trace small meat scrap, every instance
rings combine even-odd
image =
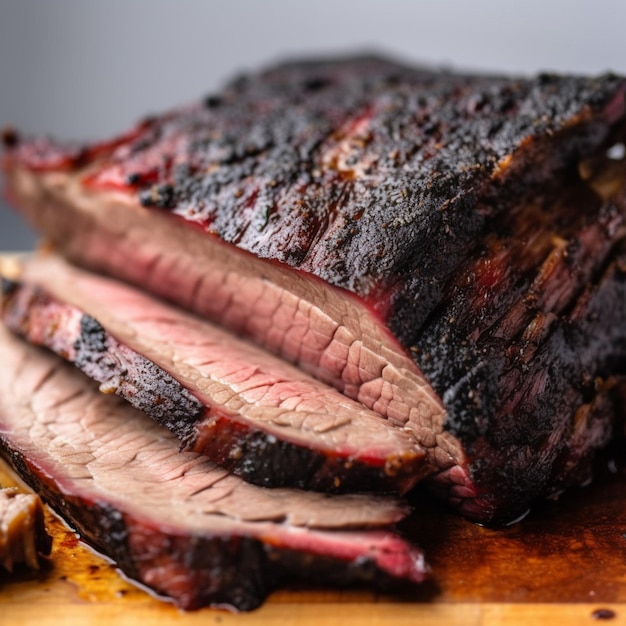
[[[40,557],[49,555],[52,542],[51,537],[47,534],[44,523],[43,507],[40,499],[36,494],[21,493],[15,488],[0,489],[0,566],[11,573],[16,565],[22,563],[32,569],[40,569]]]

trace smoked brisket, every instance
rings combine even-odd
[[[406,515],[406,507],[393,498],[354,495],[336,496],[285,489],[273,490],[251,486],[193,452],[180,452],[178,439],[115,396],[100,394],[90,381],[57,357],[25,344],[0,326],[0,448],[15,470],[92,545],[115,561],[125,574],[188,610],[209,604],[243,610],[255,608],[274,587],[304,580],[317,584],[366,584],[385,587],[416,585],[427,576],[422,554],[388,528]]]
[[[610,74],[594,77],[542,74],[528,79],[470,75],[411,68],[376,58],[291,63],[237,79],[199,103],[147,119],[111,141],[86,146],[12,136],[3,161],[9,199],[57,250],[79,265],[126,280],[197,312],[277,354],[412,433],[437,469],[431,483],[464,513],[481,522],[508,521],[523,513],[532,499],[589,478],[589,458],[612,436],[616,387],[626,371],[624,260],[624,127],[626,79]]]

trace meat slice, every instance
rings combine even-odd
[[[411,434],[290,365],[212,325],[199,320],[121,283],[81,271],[52,256],[45,256],[23,264],[23,284],[5,282],[2,315],[9,328],[65,357],[101,384],[100,390],[120,395],[174,432],[190,449],[201,453],[249,481],[264,486],[294,486],[329,491],[406,491],[432,469],[424,462],[425,455]]]
[[[284,489],[273,490],[251,486],[193,452],[180,452],[177,438],[114,396],[103,395],[69,365],[20,341],[0,326],[0,366],[4,373],[0,380],[0,447],[19,474],[80,532],[84,538],[114,560],[125,573],[188,610],[209,604],[244,610],[255,608],[273,587],[303,578],[316,583],[416,584],[424,579],[426,570],[421,553],[386,528],[406,515],[406,506],[391,498],[352,495],[338,496]]]
[[[557,341],[573,324],[575,336],[609,327],[588,317],[608,314],[619,338],[624,324],[615,308],[621,294],[620,227],[581,244],[592,257],[594,245],[606,245],[604,266],[561,273],[570,281],[563,307],[551,311],[549,267],[567,267],[566,255],[550,254],[548,241],[568,241],[565,250],[574,249],[587,231],[583,223],[564,229],[571,216],[566,209],[552,210],[568,188],[580,190],[587,226],[605,210],[620,214],[622,201],[611,199],[620,187],[621,173],[608,186],[599,184],[607,167],[606,149],[623,141],[626,81],[620,76],[579,77],[548,75],[520,78],[461,75],[409,68],[380,59],[360,58],[285,64],[235,81],[203,102],[142,121],[123,136],[91,146],[58,144],[45,139],[25,140],[9,132],[4,165],[8,196],[48,241],[73,262],[135,283],[248,337],[415,434],[439,472],[435,485],[467,514],[482,522],[511,520],[524,511],[531,499],[584,476],[589,456],[610,435],[613,406],[612,394],[581,380],[611,380],[623,371],[621,348],[604,351],[610,340],[598,340],[579,363],[573,355],[581,344]],[[528,258],[521,238],[515,259],[497,250],[524,236],[533,224],[547,235]],[[543,345],[532,364],[501,352],[530,338]],[[491,321],[506,314],[521,313],[515,325],[506,325],[501,340],[487,341]],[[579,432],[580,414],[603,416]],[[541,373],[567,365],[567,380]],[[499,274],[516,279],[488,287]],[[537,403],[522,401],[540,389]],[[605,298],[612,303],[608,313],[598,304]],[[557,354],[562,347],[571,355],[564,362]],[[587,445],[581,431],[594,431]],[[568,401],[557,402],[566,387]],[[520,266],[508,274],[509,261]]]
[[[40,569],[40,557],[50,555],[52,540],[45,530],[43,508],[41,501],[37,495],[29,493],[20,493],[17,488],[5,488],[0,490],[0,564],[5,570],[12,572],[17,564],[23,564],[32,569]]]

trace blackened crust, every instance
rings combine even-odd
[[[398,453],[383,460],[371,458],[369,462],[326,451],[314,450],[279,439],[274,436],[248,427],[235,419],[210,415],[199,427],[199,437],[191,449],[206,455],[218,464],[251,483],[265,487],[291,487],[316,490],[330,493],[371,492],[404,493],[415,484],[417,477],[424,474],[423,457],[419,455]]]
[[[205,412],[205,408],[200,401],[164,370],[148,359],[124,347],[105,331],[98,321],[87,315],[82,315],[80,326],[81,334],[74,344],[76,355],[74,364],[92,378],[102,383],[101,389],[108,393],[114,392],[128,401],[136,408],[150,415],[153,419],[173,432],[187,445],[191,445],[196,436],[195,425]]]
[[[594,454],[612,438],[619,409],[614,396],[617,378],[626,372],[626,191],[604,203],[573,179],[567,192],[561,188],[556,196],[543,199],[547,206],[523,205],[503,223],[497,221],[462,269],[446,287],[446,299],[424,325],[415,351],[421,358],[425,373],[450,410],[447,426],[465,446],[479,494],[474,502],[458,503],[472,517],[474,506],[483,520],[491,517],[491,523],[508,522],[526,511],[533,498],[590,480]]]
[[[118,187],[136,194],[143,205],[169,211],[256,255],[287,263],[368,299],[406,346],[410,344],[423,321],[442,297],[441,285],[457,266],[483,228],[486,217],[497,214],[547,180],[608,141],[624,109],[625,79],[609,74],[593,78],[544,74],[529,79],[455,74],[407,67],[378,58],[364,58],[290,63],[253,75],[242,76],[202,103],[144,121],[121,138],[85,148],[75,160],[75,167],[90,159],[99,162],[86,184],[97,187]],[[46,149],[36,142],[17,146],[13,155],[25,165],[40,168]],[[58,148],[50,147],[51,169],[58,168]]]

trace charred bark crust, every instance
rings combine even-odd
[[[76,354],[74,364],[90,377],[101,383],[101,390],[107,393],[113,392],[127,400],[136,408],[146,413],[156,421],[175,433],[185,445],[191,445],[196,437],[196,423],[204,415],[205,408],[200,401],[196,398],[175,379],[156,364],[119,343],[92,317],[83,314],[80,325],[81,333],[74,346]]]
[[[583,186],[573,180],[571,197],[543,199],[547,206],[523,205],[516,216],[507,217],[508,228],[497,220],[456,277],[446,285],[446,299],[424,324],[415,350],[426,375],[448,408],[447,428],[463,443],[479,493],[477,501],[461,503],[472,517],[474,508],[493,523],[508,522],[524,512],[532,499],[590,479],[592,457],[612,436],[618,411],[614,395],[617,377],[626,373],[626,227],[625,193],[601,206],[600,198],[591,199]],[[534,226],[543,223],[543,234]]]
[[[235,420],[209,416],[199,429],[199,436],[193,448],[248,482],[264,487],[289,487],[335,493],[366,492],[403,494],[424,474],[431,471],[423,462],[423,455],[398,454],[378,461],[373,459],[368,463],[358,458],[347,458],[330,450],[324,451],[314,450],[279,439],[275,436],[249,427]]]
[[[488,218],[508,208],[519,196],[550,180],[554,172],[570,167],[608,141],[624,108],[625,79],[611,74],[591,78],[543,74],[530,78],[464,75],[407,67],[375,56],[334,60],[288,63],[254,75],[243,75],[198,105],[147,119],[120,138],[81,149],[20,140],[7,149],[26,165],[38,170],[79,168],[87,162],[99,162],[86,184],[93,187],[117,187],[136,193],[142,205],[173,213],[248,251],[310,272],[331,283],[371,300],[406,346],[412,343],[421,324],[443,296],[441,286],[466,255]]]

